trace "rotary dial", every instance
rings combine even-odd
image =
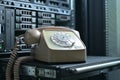
[[[52,42],[60,46],[65,47],[72,47],[73,46],[75,42],[69,34],[64,32],[57,32],[55,33],[50,37]]]

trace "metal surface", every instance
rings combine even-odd
[[[119,60],[117,61],[116,61],[105,63],[93,65],[83,67],[77,68],[75,70],[80,73],[89,71],[98,69],[105,68],[112,66],[115,66],[120,64],[120,60]]]
[[[84,79],[89,77],[89,78],[93,76],[100,75],[102,75],[100,79],[104,80],[106,79],[103,79],[103,74],[107,73],[114,70],[118,70],[120,67],[120,58],[118,57],[104,57],[92,56],[88,56],[87,61],[84,63],[70,63],[62,64],[64,63],[58,64],[51,64],[35,61],[33,61],[22,63],[20,71],[21,78],[28,80],[30,79],[35,80],[39,78],[39,79],[44,80],[75,80]],[[0,64],[2,67],[5,67],[5,64],[7,64],[7,59],[0,59],[1,63]],[[7,69],[1,69],[1,71],[4,71]],[[97,78],[92,78],[95,79]],[[1,72],[3,73],[5,72]]]

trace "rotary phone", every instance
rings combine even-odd
[[[43,28],[39,28],[28,30],[27,30],[23,36],[24,36],[24,40],[26,44],[37,44],[31,51],[31,56],[22,57],[17,59],[15,63],[11,62],[16,58],[14,58],[16,55],[16,51],[13,51],[12,60],[9,60],[8,64],[8,68],[6,70],[6,80],[10,80],[10,65],[12,69],[12,65],[14,64],[14,78],[15,80],[19,80],[19,72],[18,72],[20,64],[23,61],[27,61],[35,59],[36,60],[50,63],[54,63],[75,62],[85,62],[86,60],[86,48],[82,40],[81,39],[78,31],[69,28],[61,27],[41,27]]]
[[[32,51],[32,53],[34,57],[34,59],[45,62],[72,62],[85,61],[86,59],[86,48],[84,44],[80,38],[79,32],[78,32],[75,30],[63,27],[48,27],[46,28],[41,28],[30,30],[27,31],[24,36],[25,43],[28,44],[38,43],[38,47],[37,45]]]

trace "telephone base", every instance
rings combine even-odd
[[[39,52],[38,50],[35,54],[34,52],[34,59],[40,61],[48,63],[66,63],[81,62],[86,62],[87,58],[86,57],[86,52],[85,50],[81,51],[83,50],[78,51],[80,50],[76,51],[62,51],[64,52],[60,51],[56,51],[50,50],[51,51],[47,50],[49,51],[45,53],[42,53],[41,49]]]

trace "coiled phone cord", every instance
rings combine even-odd
[[[27,56],[23,57],[19,57],[16,61],[14,65],[14,80],[19,80],[19,72],[20,64],[23,62],[33,60],[33,57],[31,56]]]
[[[12,69],[14,69],[14,76],[14,80],[19,80],[19,69],[21,62],[25,61],[29,61],[34,59],[32,58],[34,57],[30,56],[21,57],[16,60],[17,56],[18,44],[19,42],[17,38],[15,44],[13,51],[13,52],[10,56],[10,58],[8,62],[5,75],[6,79],[7,80],[11,80]],[[20,35],[19,37],[20,37],[24,35]],[[15,65],[14,63],[15,61]],[[14,64],[14,68],[13,67]]]
[[[5,78],[6,76],[6,80],[11,80],[11,75],[12,67],[17,56],[18,45],[17,47],[18,43],[18,40],[16,40],[14,50],[13,48],[13,52],[10,56],[10,58],[8,62],[5,75],[6,75]]]

